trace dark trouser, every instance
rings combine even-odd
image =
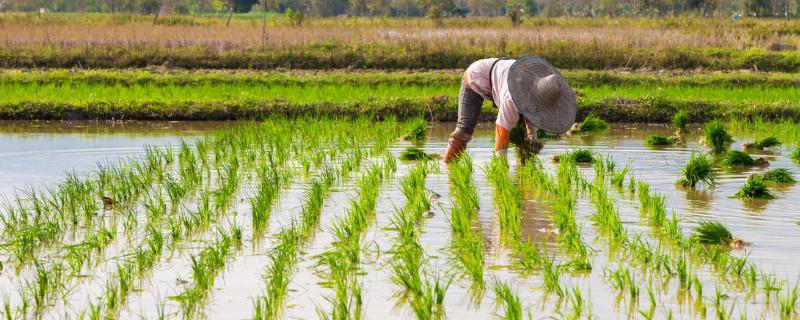
[[[467,134],[470,140],[480,116],[483,100],[481,96],[466,86],[466,84],[462,82],[459,95],[458,118],[456,128],[456,133]]]

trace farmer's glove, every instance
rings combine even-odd
[[[466,148],[467,144],[471,139],[471,134],[456,130],[451,135],[448,141],[448,147],[443,159],[444,163],[448,163],[458,157],[459,154]]]

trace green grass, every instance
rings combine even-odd
[[[658,134],[652,134],[647,138],[646,143],[649,146],[670,146],[675,144],[677,140],[677,139],[673,137],[669,137]]]
[[[654,97],[671,100],[692,101],[702,100],[712,102],[728,102],[760,104],[784,104],[797,106],[800,99],[800,92],[789,87],[766,87],[752,86],[730,87],[706,86],[659,86],[637,85],[612,86],[602,85],[603,86],[581,88],[581,92],[586,95],[595,98],[623,97],[627,98]]]
[[[685,187],[693,188],[700,184],[704,184],[710,187],[715,187],[717,175],[712,163],[708,156],[702,153],[694,153],[686,164],[681,167],[681,176],[678,181],[679,184]]]
[[[727,245],[735,239],[734,237],[724,224],[711,220],[701,220],[692,232],[692,237],[700,243],[704,244]]]
[[[121,104],[137,101],[157,101],[167,103],[194,101],[221,101],[270,100],[276,99],[299,103],[318,102],[322,101],[336,103],[391,98],[428,98],[438,96],[455,96],[458,91],[457,85],[411,86],[397,84],[357,85],[287,86],[283,85],[265,86],[255,86],[246,84],[202,84],[194,86],[163,86],[150,84],[126,86],[120,85],[96,85],[80,84],[76,85],[34,84],[0,84],[0,91],[5,93],[0,99],[0,103],[41,102],[82,104],[103,102]]]

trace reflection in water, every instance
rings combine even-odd
[[[714,196],[713,191],[708,189],[702,188],[693,188],[683,187],[676,185],[680,190],[684,191],[685,197],[689,205],[693,208],[704,212],[708,211],[710,205],[713,200]]]

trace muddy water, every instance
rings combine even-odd
[[[775,190],[779,198],[768,202],[746,201],[730,198],[746,180],[747,175],[764,169],[720,170],[720,185],[714,189],[684,190],[675,186],[681,164],[686,162],[693,150],[701,150],[696,134],[689,135],[686,146],[652,149],[643,145],[647,135],[653,133],[669,134],[671,129],[660,125],[617,125],[607,131],[596,135],[566,137],[546,142],[543,159],[581,146],[615,158],[618,169],[628,163],[635,175],[651,184],[651,188],[666,195],[669,208],[681,217],[687,233],[696,220],[710,218],[724,222],[736,236],[752,242],[752,246],[736,255],[748,256],[759,268],[793,284],[800,269],[799,227],[800,189],[794,186]],[[0,190],[6,196],[21,186],[52,183],[59,180],[65,170],[87,171],[95,167],[96,162],[140,154],[144,146],[176,144],[181,139],[190,140],[226,124],[221,123],[87,123],[23,124],[0,122]],[[269,262],[266,254],[271,247],[274,235],[299,213],[307,180],[298,176],[276,206],[266,236],[252,240],[248,205],[245,201],[235,208],[246,235],[243,248],[220,275],[204,312],[210,319],[244,319],[252,316],[252,298],[263,292],[263,282],[260,278]],[[512,262],[507,248],[500,244],[493,198],[493,189],[482,169],[488,163],[493,151],[493,125],[481,123],[468,150],[474,160],[474,178],[480,197],[479,221],[487,248],[487,279],[497,278],[509,281],[520,294],[525,310],[529,310],[533,318],[561,317],[557,299],[543,296],[540,274],[523,277],[505,267]],[[373,253],[364,256],[362,284],[364,295],[364,312],[367,318],[411,318],[413,313],[402,300],[397,286],[391,282],[387,250],[392,247],[393,232],[387,229],[392,211],[404,203],[398,180],[409,172],[409,166],[400,164],[397,173],[382,184],[375,221],[367,233],[367,242]],[[332,222],[347,213],[357,173],[339,183],[326,202],[318,231],[303,254],[289,288],[285,314],[287,318],[317,318],[317,312],[330,310],[327,298],[333,292],[320,284],[327,279],[316,271],[313,256],[330,249]],[[596,251],[592,257],[593,273],[561,276],[563,285],[581,288],[593,315],[604,319],[638,317],[635,311],[631,314],[623,304],[614,302],[617,293],[604,278],[604,268],[616,268],[622,261],[609,257],[603,240],[598,237],[588,217],[594,210],[594,206],[581,196],[574,209],[583,228],[582,238]],[[180,254],[162,262],[149,281],[141,285],[144,291],[131,297],[123,318],[155,318],[163,304],[166,313],[177,317],[179,308],[169,297],[181,291],[175,280],[190,278],[189,255],[203,246],[199,242],[188,244]],[[421,241],[431,259],[427,269],[430,274],[453,272],[448,250],[452,235],[447,217],[452,201],[446,168],[441,167],[428,176],[427,188],[441,195],[441,202],[432,209],[435,215],[424,222]],[[499,314],[493,293],[488,289],[476,302],[466,280],[456,277],[445,297],[445,311],[449,318],[485,318]],[[523,207],[523,234],[547,245],[547,251],[561,259],[555,237],[549,232],[551,207],[546,198],[527,194]],[[669,312],[679,318],[699,318],[681,299],[672,285],[668,289],[656,293],[659,304],[655,318],[664,318]],[[612,192],[622,218],[631,233],[650,234],[650,229],[642,225],[637,201],[625,194]],[[723,285],[727,306],[734,305],[736,315],[744,313],[753,318],[767,317],[763,300],[736,307],[745,295]],[[434,125],[424,148],[429,152],[443,153],[452,124]],[[796,173],[799,168],[788,159],[788,148],[760,155],[772,161],[771,168],[787,168]],[[704,285],[706,298],[710,299],[719,279],[710,268],[699,266],[697,270]],[[647,309],[646,286],[643,280],[639,309]],[[397,155],[408,143],[400,142],[391,149]],[[249,197],[253,189],[245,187],[239,198]],[[95,290],[83,288],[75,299]],[[582,167],[582,171],[591,179],[591,167]],[[738,146],[749,137],[736,137]],[[512,162],[512,173],[516,173],[516,163]],[[86,307],[77,301],[77,310]],[[715,313],[709,304],[708,316]],[[60,312],[53,312],[50,317],[57,318]]]

